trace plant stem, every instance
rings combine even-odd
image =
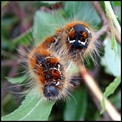
[[[118,21],[117,22],[116,15],[115,16],[114,12],[109,1],[105,1],[104,4],[105,2],[106,13],[110,16],[112,20],[119,32],[121,35],[121,28]]]
[[[87,72],[85,68],[86,67],[84,67],[80,64],[79,63],[80,72],[85,82],[85,83],[87,86],[91,91],[96,98],[100,103],[101,99],[102,101],[103,95],[100,89],[96,83],[96,82]],[[105,100],[105,104],[106,104],[105,108],[107,112],[111,118],[111,119],[115,121],[116,119],[116,121],[120,121],[121,120],[121,116],[120,115],[115,108],[106,97]]]

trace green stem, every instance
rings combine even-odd
[[[116,15],[115,16],[114,12],[109,1],[105,1],[104,4],[105,2],[106,13],[110,16],[112,20],[119,32],[121,35],[121,28],[118,21],[117,22]]]

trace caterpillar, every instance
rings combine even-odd
[[[54,35],[47,38],[45,40],[42,44],[42,47],[45,48],[53,48],[56,52],[62,50],[66,53],[67,60],[73,60],[75,62],[80,63],[78,62],[83,63],[86,58],[86,57],[90,55],[93,60],[92,54],[97,53],[99,56],[97,49],[97,44],[94,39],[94,32],[86,22],[75,20],[77,21],[73,21],[65,25],[64,26],[64,27],[57,30],[56,31]]]
[[[39,86],[39,92],[43,93],[43,94],[47,99],[52,100],[63,99],[70,95],[71,90],[75,87],[79,85],[79,80],[81,76],[78,75],[78,71],[77,73],[73,73],[69,70],[71,70],[73,65],[77,65],[80,63],[84,64],[84,60],[86,60],[86,58],[89,54],[92,58],[92,54],[94,54],[94,52],[97,52],[96,46],[94,38],[94,32],[92,29],[86,22],[78,20],[74,20],[66,24],[62,27],[58,29],[50,36],[46,37],[43,42],[33,49],[28,56],[28,66],[29,70],[31,73],[30,74],[34,80],[36,85]]]
[[[41,91],[47,99],[51,100],[55,100],[59,99],[64,98],[69,95],[71,90],[74,86],[78,86],[78,85],[80,81],[78,81],[79,77],[77,75],[77,79],[73,79],[77,73],[73,76],[73,74],[69,72],[67,72],[67,69],[71,69],[72,65],[77,64],[85,59],[85,56],[92,52],[95,48],[93,38],[93,32],[92,30],[87,23],[80,21],[74,21],[67,24],[62,28],[61,29],[57,29],[54,35],[46,38],[39,46],[34,48],[31,52],[28,57],[29,70],[32,72],[31,74],[35,79],[39,85]]]
[[[36,47],[32,50],[28,56],[28,66],[30,72],[31,72],[30,76],[34,78],[35,84],[36,84],[39,91],[39,92],[43,93],[44,97],[48,99],[49,100],[53,100],[64,99],[69,96],[71,91],[77,86],[79,85],[78,75],[74,76],[74,73],[71,73],[71,67],[73,64],[73,62],[71,61],[67,62],[63,61],[63,58],[62,58],[55,53],[53,51],[46,48],[41,48],[43,47],[42,43],[40,46]]]

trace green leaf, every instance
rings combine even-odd
[[[67,18],[69,18],[69,21],[74,20],[79,20],[87,22],[91,27],[92,25],[95,26],[98,24],[100,24],[101,20],[99,16],[96,11],[91,2],[85,1],[75,1],[77,2],[73,1],[66,1],[64,5],[64,11],[65,13]],[[93,17],[94,15],[94,19]]]
[[[38,43],[39,43],[44,40],[47,36],[54,35],[55,32],[57,28],[62,27],[62,25],[63,25],[65,21],[62,15],[61,16],[61,11],[55,11],[57,12],[52,14],[48,13],[39,11],[37,11],[34,18],[33,34],[34,40],[35,40],[35,44],[38,45]]]
[[[12,41],[12,42],[15,46],[15,44],[20,44],[20,42],[24,45],[26,45],[27,46],[33,38],[32,33],[32,28],[29,29],[24,33]]]
[[[117,44],[118,48],[117,47],[118,51],[117,49],[117,55],[111,48],[111,39],[108,37],[107,37],[104,42],[105,46],[103,47],[105,47],[105,51],[104,55],[101,60],[101,65],[105,66],[105,70],[107,74],[108,73],[111,75],[116,76],[114,77],[119,76],[120,76],[121,72],[121,48],[119,44]]]
[[[72,94],[72,95],[68,100],[66,104],[66,107],[64,113],[64,120],[67,121],[76,120],[74,121],[78,120],[76,121],[80,120],[84,120],[85,115],[87,107],[87,90],[85,86],[81,87],[79,88],[81,89],[79,89]]]
[[[111,39],[112,42],[111,47],[115,52],[116,54],[117,52],[117,44],[114,33],[114,28],[113,23],[111,17],[108,12],[106,12],[107,14],[108,20],[110,25],[111,33],[112,41]]]
[[[101,103],[102,111],[101,109],[100,114],[102,114],[105,110],[105,97],[103,96]]]
[[[105,101],[104,97],[107,97],[114,93],[114,92],[117,88],[119,85],[121,81],[121,77],[119,76],[115,78],[113,82],[109,84],[109,85],[106,89],[104,93],[104,95],[101,102],[102,109],[100,113],[103,113],[105,109]]]
[[[119,85],[121,81],[121,77],[119,76],[116,78],[115,78],[113,82],[109,84],[109,85],[106,89],[104,93],[104,96],[107,97],[114,93],[114,92]]]
[[[11,77],[6,77],[9,82],[13,84],[19,83],[19,84],[23,82],[28,78],[26,77],[28,76],[24,75],[20,77],[9,78]]]
[[[117,6],[121,6],[121,1],[111,1],[111,4],[114,6],[112,7]]]
[[[21,106],[13,112],[8,115],[6,115],[2,117],[2,121],[8,121],[6,120],[12,121],[17,120],[15,121],[30,120],[36,120],[34,121],[38,120],[42,121],[43,120],[48,120],[48,118],[50,114],[52,107],[53,106],[55,102],[53,101],[48,101],[41,96],[38,96],[34,90],[34,88],[26,97],[24,101],[23,101]]]
[[[117,52],[117,42],[113,33],[112,34],[112,48],[115,52],[116,54]]]

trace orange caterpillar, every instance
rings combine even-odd
[[[46,48],[50,48],[50,47],[54,49],[55,51],[64,50],[65,53],[67,53],[67,60],[71,59],[72,60],[76,62],[81,61],[83,61],[87,55],[91,55],[92,52],[93,54],[95,50],[96,52],[96,47],[94,42],[93,39],[93,31],[89,26],[87,23],[80,21],[74,21],[67,24],[62,28],[57,30],[56,31],[54,35],[45,39],[46,40],[42,43],[42,47]]]
[[[37,85],[40,86],[39,89],[44,95],[47,99],[55,100],[67,97],[70,93],[70,90],[79,85],[79,79],[77,74],[71,73],[72,65],[76,64],[73,62],[78,62],[83,60],[85,56],[93,51],[95,47],[94,44],[93,38],[93,33],[90,28],[89,25],[84,22],[80,21],[75,21],[67,24],[62,28],[57,30],[56,31],[54,35],[46,38],[39,46],[34,48],[28,56],[28,61],[29,69],[31,72],[31,74],[36,82]],[[74,80],[73,76],[74,77],[76,78]]]
[[[92,38],[93,34],[90,27],[89,26],[89,25],[84,22],[80,21],[76,21],[72,22],[68,24],[66,24],[64,28],[65,28],[65,32],[67,33],[66,38],[67,36],[66,42],[65,40],[66,47],[69,53],[73,60],[77,61],[79,58],[80,56],[81,60],[84,56],[85,55],[92,52],[93,48],[94,48],[94,44]],[[91,47],[92,45],[92,49]]]
[[[35,47],[28,56],[28,63],[29,69],[31,72],[31,76],[33,76],[35,83],[38,87],[40,92],[43,92],[44,96],[48,99],[51,100],[55,100],[63,98],[63,99],[69,95],[70,94],[70,90],[72,89],[79,84],[79,80],[77,78],[73,79],[72,74],[68,73],[67,75],[67,70],[69,66],[69,63],[67,64],[59,57],[54,54],[54,52],[52,52],[45,48],[42,48],[42,45],[38,46],[40,47]]]

